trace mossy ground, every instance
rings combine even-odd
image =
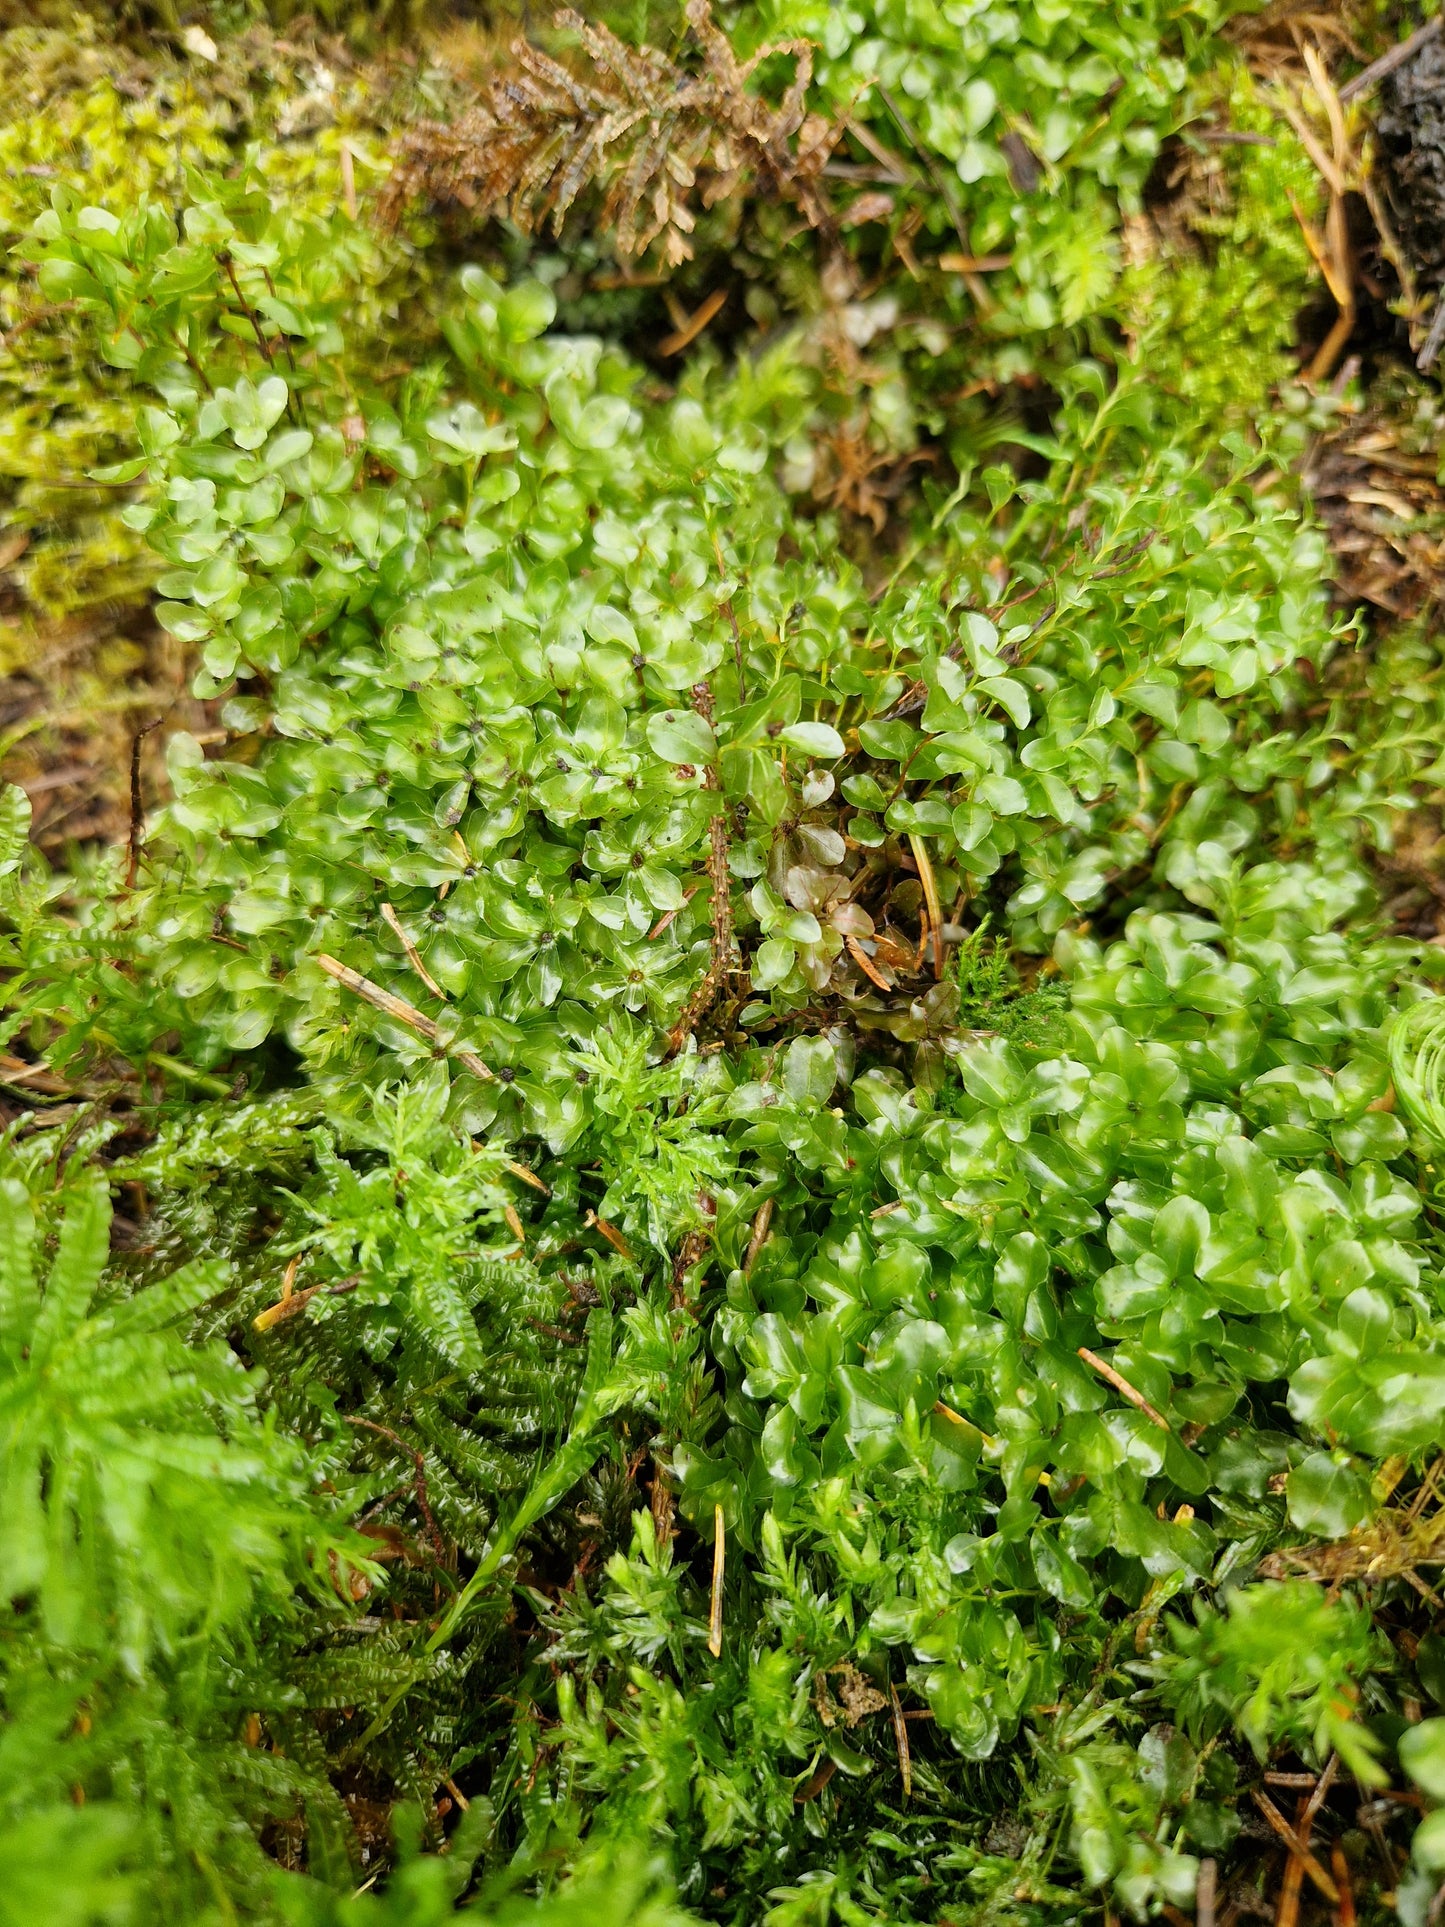
[[[1379,198],[1371,103],[1333,90],[1409,27],[1388,9],[1295,17],[1081,0],[911,1],[589,9],[589,32],[498,9],[146,5],[106,15],[50,5],[0,33],[0,703],[0,1122],[0,1921],[429,1924],[461,1907],[506,1920],[1018,1923],[1434,1920],[1445,1863],[1445,1682],[1439,1596],[1445,1265],[1440,1233],[1441,776],[1439,375],[1412,371],[1436,290]],[[475,164],[428,129],[480,100],[518,146]],[[608,210],[651,209],[659,244],[631,253]],[[667,118],[703,72],[713,123]],[[398,151],[427,193],[387,206]],[[524,28],[565,76],[507,52]]]

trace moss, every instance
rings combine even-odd
[[[0,34],[0,325],[0,667],[9,741],[24,743],[6,770],[16,781],[45,781],[41,841],[60,835],[124,837],[128,813],[129,736],[136,722],[161,712],[200,728],[209,720],[185,706],[186,665],[150,618],[156,559],[124,519],[132,488],[96,485],[91,474],[134,454],[135,402],[116,370],[95,362],[92,345],[64,307],[49,304],[15,250],[55,194],[70,191],[119,215],[147,196],[179,206],[190,170],[230,171],[244,156],[280,200],[327,213],[358,197],[353,286],[369,349],[377,361],[404,359],[436,337],[425,303],[423,254],[406,235],[380,245],[365,219],[366,197],[383,172],[390,125],[410,112],[445,108],[436,68],[399,62],[363,64],[301,36],[291,43],[262,25],[226,37],[214,16],[216,59],[158,38],[140,55],[94,15],[76,11],[64,25],[20,25]],[[148,779],[161,777],[153,739],[146,751]]]
[[[1162,183],[1174,197],[1131,228],[1135,257],[1123,290],[1123,308],[1133,329],[1150,332],[1159,382],[1195,418],[1224,426],[1254,419],[1277,387],[1297,371],[1292,348],[1298,318],[1317,280],[1293,204],[1313,218],[1320,191],[1317,172],[1289,127],[1266,107],[1243,63],[1224,73],[1218,120],[1185,133],[1172,180],[1166,163]],[[1211,132],[1228,133],[1227,143],[1210,140]]]

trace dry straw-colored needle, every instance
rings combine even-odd
[[[714,1513],[715,1535],[708,1647],[714,1657],[720,1657],[723,1641],[723,1592],[726,1552],[725,1520],[722,1505],[716,1505]]]

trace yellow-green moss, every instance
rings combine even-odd
[[[1160,218],[1165,243],[1131,268],[1124,289],[1124,308],[1135,326],[1152,332],[1151,363],[1161,381],[1198,419],[1229,427],[1254,417],[1280,383],[1297,371],[1292,349],[1299,314],[1317,285],[1317,275],[1291,202],[1313,217],[1321,194],[1318,174],[1288,124],[1269,111],[1242,63],[1227,77],[1219,115],[1210,128],[1185,133],[1199,154],[1184,180],[1181,204]],[[1215,130],[1249,139],[1215,144],[1207,136]]]

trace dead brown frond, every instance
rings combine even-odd
[[[657,242],[670,267],[690,257],[696,212],[747,189],[792,203],[815,228],[830,220],[820,177],[843,128],[805,110],[814,50],[807,40],[770,43],[742,62],[713,20],[710,0],[688,0],[686,19],[703,59],[692,71],[652,46],[633,47],[568,8],[556,14],[556,25],[579,39],[587,71],[576,71],[520,38],[511,45],[511,66],[488,77],[474,105],[452,123],[421,123],[402,137],[381,212],[392,221],[412,202],[454,203],[487,215],[504,214],[528,231],[550,219],[555,232],[578,197],[591,186],[603,190],[600,224],[612,230],[621,255],[640,255]],[[794,76],[776,107],[748,88],[760,63],[780,53],[794,58]]]
[[[820,437],[817,448],[817,467],[812,489],[814,499],[867,522],[880,534],[886,523],[890,504],[902,494],[914,466],[934,460],[931,450],[900,451],[875,446],[865,423],[856,422],[840,424]]]

